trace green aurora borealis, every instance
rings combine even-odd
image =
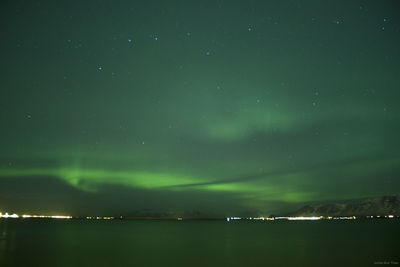
[[[263,215],[300,206],[308,202],[333,201],[399,193],[400,183],[399,131],[400,127],[400,3],[393,1],[221,1],[4,1],[0,5],[2,40],[0,44],[0,126],[0,210],[72,213],[76,214],[105,213],[117,214],[141,209],[170,210],[195,210],[223,215],[251,212]]]

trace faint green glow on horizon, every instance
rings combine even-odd
[[[149,189],[193,182],[193,178],[189,178],[185,176],[175,175],[164,173],[154,173],[130,171],[112,171],[96,169],[66,168],[61,168],[59,169],[12,169],[0,170],[0,176],[6,177],[31,176],[53,176],[61,179],[73,186],[79,189],[87,191],[96,191],[96,186],[102,184],[109,184],[124,185],[133,187]]]
[[[129,171],[112,171],[96,169],[62,168],[57,169],[0,169],[0,177],[48,176],[53,176],[80,190],[91,192],[97,192],[100,185],[115,185],[128,186],[134,188],[152,190],[187,191],[195,190],[217,192],[228,192],[238,194],[239,196],[269,200],[280,200],[290,202],[297,202],[309,200],[312,194],[304,193],[291,193],[281,194],[287,190],[284,186],[269,186],[264,184],[261,188],[259,183],[249,182],[235,182],[219,183],[213,184],[211,180],[203,180],[207,185],[197,185],[200,179],[181,175],[162,173],[156,173]],[[185,188],[178,187],[185,184]]]
[[[236,181],[216,181],[209,179],[199,179],[199,177],[190,177],[186,175],[167,173],[157,173],[133,171],[117,171],[102,169],[68,168],[60,168],[50,169],[40,168],[36,169],[0,169],[0,177],[13,177],[46,176],[55,177],[80,190],[94,193],[98,192],[101,185],[112,185],[127,186],[133,188],[158,191],[162,190],[171,191],[202,191],[231,193],[245,200],[260,201],[281,201],[291,203],[303,202],[316,200],[333,199],[333,195],[328,194],[322,195],[315,191],[309,191],[312,187],[305,191],[305,184],[307,174],[303,173],[295,173],[276,176],[274,179],[278,179],[282,182],[279,184],[262,180]],[[204,185],[198,182],[203,181]]]

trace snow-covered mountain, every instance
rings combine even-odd
[[[349,201],[337,203],[321,204],[309,205],[305,206],[298,210],[289,214],[289,216],[351,216],[386,215],[400,215],[400,195],[392,195],[390,196],[385,196],[378,198],[367,199],[356,201]]]

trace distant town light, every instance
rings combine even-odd
[[[15,213],[10,215],[6,212],[4,214],[0,213],[0,218],[18,218],[20,217],[16,214]]]
[[[314,217],[288,217],[288,220],[319,220],[323,218],[322,216],[318,217],[312,216]]]
[[[73,217],[71,216],[66,216],[58,215],[54,215],[56,216],[51,216],[51,218],[58,219],[70,219]]]
[[[35,215],[23,214],[21,217],[24,218],[45,218],[62,219],[71,219],[72,217],[73,216],[55,215],[50,216],[48,215]],[[0,218],[20,218],[20,216],[17,214],[11,214],[11,215],[6,212],[3,215],[0,211]]]

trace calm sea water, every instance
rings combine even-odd
[[[345,221],[328,221],[290,222],[286,221],[272,222],[235,222],[213,221],[122,221],[56,220],[4,220],[0,221],[0,266],[376,266],[376,263],[400,263],[400,220]]]

